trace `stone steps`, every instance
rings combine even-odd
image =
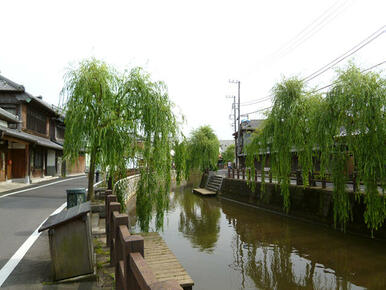
[[[209,177],[209,180],[205,188],[211,191],[218,192],[221,188],[223,178],[220,176],[213,175]]]

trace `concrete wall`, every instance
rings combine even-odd
[[[333,206],[332,191],[319,188],[304,188],[301,186],[290,186],[290,199],[291,205],[288,215],[310,221],[327,225],[333,228]],[[283,214],[283,199],[280,193],[280,186],[273,184],[266,184],[266,190],[263,194],[261,191],[261,184],[257,183],[254,191],[249,187],[246,180],[240,180],[224,178],[221,189],[220,196],[226,198],[250,204],[259,207],[271,210],[278,213]],[[362,198],[358,201],[355,200],[354,194],[350,193],[350,200],[353,216],[353,221],[347,224],[347,231],[368,236],[372,236],[364,221],[363,214],[365,209],[365,205]],[[375,237],[386,240],[386,227],[385,225],[374,233]]]
[[[127,177],[116,182],[113,188],[113,194],[116,194],[117,187],[120,186],[124,192],[123,200],[127,205],[130,201],[136,194],[138,183],[140,176],[139,174],[135,174]]]

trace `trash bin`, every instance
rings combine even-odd
[[[72,189],[68,189],[66,190],[67,194],[67,209],[68,209],[75,206],[80,204],[86,202],[86,192],[85,188],[74,188]]]
[[[90,219],[90,202],[85,202],[66,210],[64,210],[58,214],[49,217],[46,222],[42,225],[38,231],[40,232],[48,229],[50,250],[52,262],[53,277],[55,281],[82,276],[90,274],[94,274],[93,250]]]

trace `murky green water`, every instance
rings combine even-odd
[[[327,228],[290,219],[218,198],[205,198],[192,193],[192,187],[178,187],[170,196],[170,209],[165,218],[164,231],[160,234],[196,283],[193,289],[365,289],[386,289],[386,243],[337,232]]]

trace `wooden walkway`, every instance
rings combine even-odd
[[[195,193],[203,195],[216,195],[216,192],[208,190],[209,189],[201,188],[194,188],[193,191]]]
[[[190,290],[194,284],[193,280],[179,262],[176,257],[168,247],[165,242],[159,234],[155,232],[149,233],[139,233],[144,239],[144,250],[145,260],[148,265],[156,276],[157,280],[161,281],[172,280],[176,280],[184,290]]]

